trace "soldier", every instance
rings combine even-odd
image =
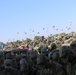
[[[51,45],[51,49],[49,53],[48,52],[48,56],[51,60],[56,62],[59,63],[60,59],[60,57],[59,50],[55,48],[57,48],[55,43],[52,43]]]
[[[20,70],[20,65],[21,55],[16,55],[16,59],[17,69]]]
[[[59,63],[60,61],[60,57],[59,50],[55,50],[51,51],[48,55],[48,56],[51,60],[56,62]]]
[[[70,60],[72,68],[72,75],[76,75],[76,42],[74,42],[70,44],[71,52],[72,50],[72,55],[70,56]]]
[[[28,63],[27,56],[25,53],[22,53],[21,56],[22,57],[20,61],[20,62],[24,60],[26,60]]]
[[[27,53],[27,59],[30,60],[30,56],[32,52],[32,50],[28,50]]]
[[[57,48],[55,43],[52,43],[50,47],[49,54],[52,54],[50,53],[54,50],[56,50],[56,48]],[[49,56],[50,56],[51,55],[49,55]]]
[[[48,56],[47,48],[46,47],[42,47],[41,50],[41,54],[43,54],[47,56]]]
[[[57,48],[55,43],[52,43],[51,46],[51,51]]]
[[[74,57],[76,57],[76,42],[74,42],[70,44],[70,47],[72,51]]]
[[[15,58],[15,56],[12,56],[11,53],[7,53],[6,55],[6,59],[11,59],[12,61],[12,67],[16,69],[17,69],[17,64]]]
[[[22,75],[28,75],[29,73],[29,67],[28,62],[24,59],[23,58],[20,62],[20,70]]]
[[[37,70],[37,66],[36,62],[37,64],[36,58],[37,60],[37,54],[38,56],[37,52],[33,51],[30,51],[29,58],[30,59],[28,59],[30,64],[29,67],[29,73],[32,73],[29,75],[36,75]]]
[[[42,44],[38,49],[39,54],[41,54],[41,49],[43,48]]]
[[[67,72],[67,75],[71,75],[71,62],[70,64],[69,59],[71,51],[71,50],[69,46],[62,46],[60,50],[60,54],[61,62],[60,62],[63,66]]]
[[[37,53],[34,51],[33,50],[30,54],[30,55],[31,64],[34,68],[36,65]]]
[[[4,70],[2,71],[0,75],[20,75],[20,72],[17,70],[12,68],[12,60],[11,59],[7,59],[5,60],[4,61]]]
[[[35,75],[36,74],[35,71],[36,71],[35,68],[36,62],[35,61],[36,59],[34,58],[36,58],[34,54],[32,56],[33,51],[30,51],[30,54],[28,54],[29,58],[28,60],[26,54],[22,54],[22,59],[20,61],[20,70],[22,74],[23,75]],[[31,62],[31,60],[32,60],[32,61]]]
[[[37,58],[37,64],[41,67],[39,71],[38,70],[37,75],[66,75],[66,71],[64,69],[61,65],[51,61],[52,60],[47,59],[49,58],[45,56],[46,55],[40,54]]]

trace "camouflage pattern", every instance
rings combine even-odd
[[[0,51],[0,73],[1,73],[0,75],[5,75],[6,72],[6,75],[10,73],[12,75],[12,74],[15,75],[14,73],[16,73],[16,75],[17,75],[17,71],[19,74],[21,71],[21,75],[66,75],[66,71],[67,73],[67,75],[76,75],[76,34],[75,32],[71,32],[73,33],[67,34],[63,33],[54,35],[52,36],[50,36],[46,38],[44,36],[40,38],[32,40],[33,41],[26,40],[25,42],[24,40],[22,41],[10,42],[6,44],[5,45],[4,50],[3,48],[4,53],[3,51],[2,55]],[[28,50],[31,45],[33,47],[32,51]],[[20,64],[20,60],[23,60],[24,59],[26,60],[25,63],[23,63],[24,61],[21,63]],[[12,64],[7,64],[11,61],[8,60],[12,60]],[[14,54],[10,53],[12,52],[15,51],[15,53]],[[43,55],[41,56],[39,58],[39,55]],[[9,69],[10,67],[10,72],[8,71]],[[7,63],[6,61],[7,59]],[[27,60],[27,64],[26,62]]]
[[[60,52],[61,63],[67,72],[67,75],[71,75],[71,63],[69,61],[69,56],[71,52],[71,50],[69,46],[62,46]]]
[[[41,55],[38,56],[37,60],[37,64],[41,66],[40,70],[38,71],[37,75],[67,75],[66,72],[62,66],[56,63],[49,60],[46,56],[41,54]],[[50,62],[47,64],[45,63]]]
[[[52,50],[48,55],[48,56],[51,60],[56,62],[59,63],[60,56],[59,51],[60,50],[55,49],[57,50]]]
[[[7,59],[5,60],[4,61],[4,69],[2,70],[0,75],[20,75],[20,72],[16,69],[12,68],[12,60],[11,59]]]

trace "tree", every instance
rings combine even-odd
[[[25,41],[28,43],[30,43],[32,40],[29,38],[28,37]]]
[[[43,38],[40,36],[36,36],[35,35],[34,40],[38,40]]]

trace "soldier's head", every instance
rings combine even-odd
[[[70,44],[70,48],[76,51],[76,42],[73,42]]]
[[[26,60],[21,60],[20,63],[20,71],[23,72],[28,72],[28,67],[29,69],[28,64]]]
[[[7,59],[5,60],[4,61],[4,67],[7,68],[12,68],[12,60],[11,59]]]
[[[71,52],[71,50],[69,46],[62,46],[60,50],[60,57],[63,58],[69,57],[69,55]]]
[[[39,66],[44,68],[48,68],[49,61],[50,61],[48,57],[43,54],[39,54],[41,55],[38,55],[37,60],[37,65],[39,65]]]
[[[41,50],[41,54],[47,55],[47,48],[46,47],[42,47]]]
[[[37,57],[37,53],[34,51],[32,51],[29,56],[30,56],[30,58],[34,63],[36,61]]]
[[[41,55],[41,50],[43,47],[44,46],[40,46],[38,49],[38,51]]]
[[[32,50],[28,50],[27,53],[27,58],[30,59],[30,57]]]
[[[60,57],[59,50],[55,50],[51,51],[51,52],[49,56],[50,59],[54,61],[58,62]]]
[[[52,43],[51,46],[51,50],[56,49],[57,48],[55,43]]]

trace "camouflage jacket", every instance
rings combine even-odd
[[[42,69],[38,71],[37,75],[67,75],[66,72],[62,66],[56,63],[52,63],[51,66],[50,65],[48,69]]]

